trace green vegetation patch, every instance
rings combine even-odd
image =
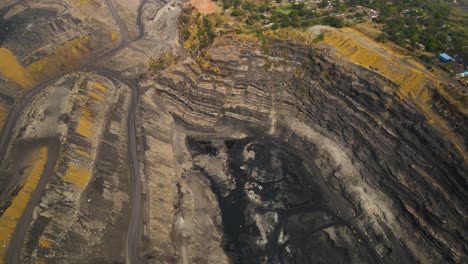
[[[181,31],[181,37],[185,48],[192,51],[197,51],[205,48],[211,44],[214,40],[216,36],[216,32],[217,28],[221,25],[222,21],[219,15],[214,13],[214,14],[203,15],[198,12],[195,8],[188,8],[184,9],[180,17],[179,24]]]
[[[236,0],[223,0],[221,4],[224,10],[231,16],[239,19],[238,22],[243,22],[250,28],[255,25],[257,30],[265,30],[291,27],[296,28],[306,28],[318,24],[324,24],[336,27],[340,27],[344,26],[344,21],[340,18],[327,16],[318,12],[315,6],[303,3],[292,3],[284,4],[268,1],[257,2]]]
[[[401,0],[394,0],[390,1],[384,0],[347,0],[343,4],[349,7],[359,5],[374,9],[379,12],[379,16],[375,18],[375,22],[382,24],[384,33],[377,39],[383,41],[388,38],[401,46],[415,50],[419,50],[424,49],[431,52],[446,52],[452,55],[456,55],[468,63],[468,13],[450,7],[449,1],[435,0],[419,0],[415,1]]]

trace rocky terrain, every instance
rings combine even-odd
[[[166,70],[144,83],[150,89],[142,96],[143,126],[146,135],[148,164],[154,159],[150,153],[164,151],[163,164],[175,175],[155,193],[148,190],[149,195],[164,200],[180,185],[178,194],[168,205],[183,203],[165,215],[169,226],[174,214],[181,214],[187,219],[198,222],[196,211],[184,214],[184,201],[194,194],[191,188],[192,175],[202,175],[209,183],[218,200],[225,235],[224,248],[232,262],[332,263],[375,263],[441,263],[445,262],[460,263],[465,261],[466,237],[459,231],[465,229],[465,206],[466,163],[463,157],[444,136],[427,122],[425,116],[413,106],[394,95],[399,87],[370,71],[345,62],[337,66],[335,53],[324,46],[318,48],[286,41],[271,41],[264,55],[259,44],[249,38],[227,37],[218,39],[207,51],[206,68],[192,61]],[[174,118],[160,117],[153,111],[154,105],[171,114]],[[460,116],[459,124],[467,121],[462,114],[453,109],[449,116]],[[173,185],[179,175],[179,182],[171,193],[165,185]],[[466,142],[466,122],[459,136]],[[160,225],[160,207],[153,221]],[[197,253],[197,237],[194,231],[193,248]],[[154,163],[148,166],[160,171],[161,166]],[[157,175],[158,179],[168,174],[167,169]],[[167,136],[167,127],[172,127],[172,136]],[[219,218],[213,216],[211,221],[218,224]],[[156,122],[161,128],[150,126],[151,122]],[[167,146],[152,150],[152,146]]]
[[[176,1],[71,0],[59,3],[52,1],[8,1],[0,5],[0,101],[3,129],[0,139],[1,172],[0,177],[0,263],[463,263],[467,262],[467,164],[468,133],[466,94],[437,81],[417,62],[386,49],[356,31],[316,26],[305,32],[279,30],[258,38],[255,34],[233,33],[218,34],[212,43],[197,51],[189,50],[179,35],[178,18],[188,3]]]

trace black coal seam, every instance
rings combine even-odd
[[[197,113],[205,115],[212,118],[217,117],[217,115],[209,112],[198,110],[200,111],[195,111],[194,107],[191,105],[194,104],[197,106],[209,108],[211,107],[214,111],[217,108],[212,108],[215,104],[212,102],[217,103],[215,99],[210,102],[206,102],[206,104],[204,104],[200,101],[195,100],[194,96],[189,95],[188,97],[184,97],[182,98],[188,99],[187,102],[182,99],[181,98],[181,97],[176,94],[171,93],[165,90],[159,90],[158,88],[158,92],[164,94],[171,99],[178,102],[184,106],[186,108],[193,112],[197,112]]]
[[[414,129],[412,129],[419,138],[420,140],[424,138],[427,135],[418,133],[421,131]],[[449,180],[450,182],[457,181],[457,180],[460,181],[462,177],[449,177]],[[459,189],[463,187],[460,186],[464,184],[462,184],[460,185],[455,183],[455,184],[450,187],[454,187]],[[456,192],[456,195],[460,197],[461,198],[459,195],[460,195],[460,192]],[[412,146],[411,149],[417,149],[416,146]],[[424,155],[425,155],[427,159],[428,157],[424,151],[423,154]],[[410,146],[405,146],[405,148],[408,148]],[[406,137],[405,136],[400,134],[400,136]],[[372,148],[371,151],[373,150]],[[375,153],[374,154],[375,156]]]
[[[438,240],[424,229],[419,223],[419,221],[406,209],[405,202],[407,205],[408,200],[403,201],[397,194],[398,190],[393,190],[393,195],[390,197],[393,197],[396,204],[399,206],[403,213],[400,215],[404,218],[413,225],[413,226],[417,231],[423,240],[437,250],[438,253],[445,258],[448,263],[456,264],[455,259],[453,255],[450,250],[446,247],[446,245]],[[395,189],[395,187],[389,186],[389,188]],[[389,192],[389,190],[386,191]]]
[[[239,226],[238,229],[240,229],[240,226],[245,226],[245,222],[243,218],[243,214],[239,208],[235,208],[238,210],[230,210],[229,215],[226,209],[229,208],[227,201],[228,199],[223,197],[221,190],[214,179],[212,178],[206,170],[200,167],[195,165],[193,168],[197,170],[209,180],[211,189],[216,196],[221,212],[223,223],[224,235],[227,236],[228,243],[232,243],[234,246],[237,254],[236,259],[231,259],[235,262],[241,262],[241,249],[240,242],[237,238],[236,233],[238,234],[241,232],[231,232],[228,226],[232,219],[233,214],[237,213],[240,220],[240,224],[235,224],[235,226]],[[237,188],[238,183],[236,181],[236,189],[232,192],[240,192],[241,190]],[[230,254],[228,255],[232,258],[235,257]],[[226,245],[224,244],[226,252]]]

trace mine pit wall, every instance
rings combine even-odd
[[[93,262],[103,260],[113,260],[118,262],[122,260],[123,240],[122,230],[127,228],[128,196],[127,135],[127,112],[130,102],[130,88],[123,84],[111,81],[101,76],[87,73],[77,73],[65,76],[42,91],[24,112],[14,130],[12,146],[20,145],[24,142],[34,142],[46,144],[53,139],[61,142],[58,160],[48,160],[47,163],[56,162],[54,172],[46,186],[44,195],[34,209],[33,218],[27,230],[20,262],[25,263],[45,261],[60,262],[65,259],[80,262],[86,260]],[[16,152],[24,148],[17,148],[7,156],[11,157],[22,154]],[[5,163],[6,169],[11,167]]]
[[[173,146],[181,142],[180,133],[208,134],[228,138],[234,135],[254,135],[271,134],[301,153],[305,163],[314,162],[320,168],[325,196],[333,202],[335,213],[340,215],[361,234],[366,243],[371,245],[379,261],[383,263],[445,262],[458,263],[464,259],[463,249],[466,245],[466,235],[456,230],[463,230],[466,209],[463,205],[466,195],[466,164],[455,149],[439,132],[429,125],[424,116],[412,105],[395,96],[395,85],[368,71],[342,61],[336,65],[336,58],[325,46],[318,50],[302,45],[285,42],[275,42],[269,47],[268,56],[263,55],[259,46],[251,41],[235,39],[220,40],[214,43],[207,51],[209,66],[204,66],[193,61],[167,69],[144,84],[152,88],[143,95],[142,107],[145,148],[145,175],[148,182],[146,193],[148,210],[146,229],[148,259],[172,259],[181,257],[171,242],[170,227],[176,225],[178,212],[172,205],[177,203],[177,184],[186,184],[181,172],[175,172],[177,166],[190,167],[186,162],[177,161]],[[309,153],[308,148],[318,149],[318,153]]]
[[[174,122],[174,118],[161,103],[160,98],[153,89],[142,95],[139,117],[139,121],[142,125],[143,158],[142,165],[146,209],[144,218],[145,224],[145,242],[142,251],[142,258],[149,263],[158,263],[163,260],[172,263],[180,261],[184,263],[229,263],[220,245],[222,234],[220,214],[214,194],[210,192],[209,184],[203,176],[188,172],[192,166],[190,155],[185,145],[186,130]],[[191,243],[186,243],[189,236]]]
[[[74,7],[76,0],[53,3],[44,3],[24,1],[10,10],[0,8],[1,19],[4,26],[0,31],[0,55],[2,59],[0,63],[0,127],[3,127],[3,121],[14,102],[29,90],[46,81],[72,71],[93,59],[107,50],[118,45],[118,39],[115,35],[117,28],[109,19],[105,6],[84,8],[78,8]]]
[[[73,224],[66,233],[61,236],[61,255],[55,256],[54,260],[59,262],[65,259],[71,259],[77,262],[122,261],[123,239],[122,230],[125,230],[128,224],[128,180],[128,168],[126,164],[127,156],[127,112],[130,102],[130,88],[116,81],[105,85],[106,89],[113,89],[113,96],[106,97],[105,104],[106,110],[102,113],[105,117],[100,124],[95,119],[94,123],[103,126],[97,130],[101,138],[93,143],[99,142],[97,149],[90,154],[95,156],[95,162],[91,168],[92,176],[86,188],[80,194],[80,201],[73,209],[76,213],[73,217]],[[53,232],[44,235],[57,235]]]
[[[61,262],[65,259],[78,262],[85,261],[93,262],[103,260],[121,261],[122,242],[122,234],[121,230],[125,230],[128,218],[121,213],[128,211],[128,169],[125,162],[127,156],[126,133],[126,112],[129,106],[129,88],[122,84],[94,75],[87,75],[87,88],[81,87],[80,91],[89,97],[83,105],[77,104],[69,126],[72,130],[65,143],[62,157],[68,157],[58,162],[58,177],[51,182],[48,194],[44,199],[44,205],[38,210],[46,215],[50,214],[54,216],[39,238],[52,242],[52,247],[40,247],[32,254],[39,260],[44,260]],[[86,178],[85,182],[74,180]],[[61,248],[58,253],[54,248]],[[55,252],[51,259],[50,252]],[[30,256],[27,251],[24,256]]]
[[[14,85],[6,83],[2,85],[2,91],[8,96],[15,97],[24,93],[23,89],[29,89],[41,82],[55,77],[61,73],[75,69],[91,58],[100,51],[107,50],[112,46],[117,45],[117,42],[112,42],[110,31],[103,29],[103,24],[93,29],[84,21],[69,14],[58,15],[49,17],[42,23],[34,24],[26,14],[21,13],[11,19],[14,21],[26,20],[20,25],[28,23],[35,25],[32,29],[24,29],[22,34],[13,29],[8,33],[12,35],[4,41],[0,41],[2,53],[8,52],[12,54],[6,58],[13,57],[3,63],[8,63],[11,68],[5,67],[0,67],[0,71],[3,76],[9,77],[10,81],[17,84],[20,89]],[[10,66],[18,64],[17,68]]]
[[[159,111],[160,105],[155,103],[149,95],[149,93],[145,93],[141,99],[139,116],[142,126],[141,132],[143,141],[143,160],[140,167],[143,171],[142,184],[145,195],[145,209],[144,222],[146,223],[144,231],[145,236],[153,239],[145,241],[143,251],[144,259],[164,259],[169,262],[175,262],[173,250],[170,241],[174,212],[175,194],[177,193],[176,184],[177,179],[175,173],[174,154],[172,150],[172,137],[174,126],[170,116],[166,111]],[[157,252],[152,249],[157,247]]]
[[[59,141],[58,139],[66,132],[66,128],[60,120],[61,115],[68,111],[66,107],[70,92],[77,76],[71,75],[59,80],[48,88],[38,93],[36,98],[32,100],[29,106],[22,112],[17,124],[12,131],[11,142],[8,146],[5,157],[1,162],[2,169],[9,177],[3,177],[5,182],[3,192],[7,193],[19,185],[21,185],[21,181],[14,183],[18,176],[15,171],[21,170],[22,165],[19,161],[23,159],[28,151],[33,151],[36,147],[41,146],[45,147],[52,142]],[[14,185],[6,185],[10,183]]]

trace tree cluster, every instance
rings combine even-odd
[[[378,10],[380,14],[376,21],[384,25],[384,30],[385,34],[379,37],[380,40],[390,39],[400,45],[408,48],[419,49],[422,44],[428,52],[447,52],[453,55],[457,55],[468,63],[468,14],[465,13],[464,17],[460,20],[454,20],[450,18],[451,9],[447,1],[435,0],[394,0],[390,1],[386,0],[348,0],[344,3],[348,6],[353,6],[360,5]]]
[[[259,4],[248,1],[241,2],[237,0],[223,0],[222,4],[224,9],[230,9],[230,16],[237,17],[244,19],[245,23],[250,26],[255,25],[263,26],[270,25],[272,29],[276,29],[280,27],[286,28],[284,27],[304,28],[318,24],[324,24],[336,27],[344,27],[344,22],[342,19],[330,16],[323,16],[314,8],[312,8],[303,3],[293,3],[282,5],[275,5],[267,1],[262,2]]]

